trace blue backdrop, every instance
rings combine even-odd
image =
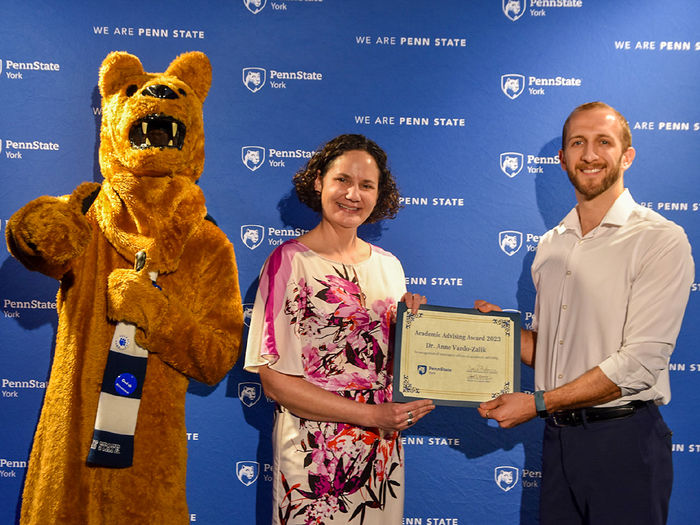
[[[258,270],[273,247],[315,225],[318,217],[300,205],[292,192],[291,177],[315,148],[338,133],[364,133],[385,148],[406,204],[396,219],[363,229],[363,237],[395,253],[404,264],[409,288],[439,305],[469,306],[479,297],[522,311],[525,326],[530,324],[534,293],[529,271],[539,236],[558,222],[574,204],[573,192],[556,159],[564,117],[579,103],[604,99],[629,118],[638,157],[625,179],[635,198],[684,227],[694,247],[700,242],[697,154],[700,136],[700,4],[695,0],[443,0],[439,2],[355,0],[171,0],[134,3],[74,0],[69,2],[5,2],[0,13],[0,218],[2,225],[24,203],[42,194],[68,194],[81,180],[101,180],[97,160],[100,114],[97,74],[102,60],[111,50],[125,50],[138,56],[147,71],[164,71],[175,56],[190,49],[206,52],[213,65],[213,85],[205,103],[206,165],[201,181],[210,212],[235,245],[245,306],[252,304]],[[441,407],[404,434],[407,462],[406,525],[536,524],[541,468],[541,422],[534,421],[509,431],[490,426],[472,409]],[[257,376],[243,372],[240,362],[216,388],[192,383],[186,400],[189,447],[188,499],[192,523],[263,525],[269,522],[272,406],[261,394]],[[26,465],[48,375],[57,323],[54,307],[57,282],[24,269],[1,247],[0,252],[0,345],[0,523],[16,522]],[[679,525],[696,521],[700,510],[696,479],[700,467],[699,362],[694,341],[698,341],[699,285],[695,282],[671,367],[673,401],[662,411],[673,431],[675,476],[669,523]],[[516,484],[497,485],[494,473],[501,466],[516,472]],[[517,238],[517,248],[500,248],[499,238],[505,231]],[[523,389],[532,390],[532,370],[522,369]],[[241,466],[252,466],[257,478],[238,476]],[[259,232],[257,243],[243,235],[251,229]]]

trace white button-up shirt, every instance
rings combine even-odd
[[[583,237],[576,207],[571,211],[558,226],[547,232],[540,241],[532,267],[532,275],[537,292],[533,328],[537,333],[535,364],[535,385],[537,390],[550,390],[570,382],[598,365],[607,377],[621,389],[623,397],[606,405],[622,404],[634,400],[653,400],[663,405],[671,399],[668,364],[679,331],[694,275],[694,267],[690,245],[682,228],[653,211],[635,203],[627,189],[608,211],[599,225]]]

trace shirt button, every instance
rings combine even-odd
[[[568,309],[567,308],[567,305],[563,305],[562,308],[564,310]]]
[[[567,276],[571,275],[571,271],[569,270],[567,270],[566,274]]]
[[[559,374],[558,377],[558,379],[562,379],[563,378],[563,374]]]
[[[559,340],[559,344],[562,345],[563,345],[564,341],[563,340]]]

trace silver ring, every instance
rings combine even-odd
[[[407,421],[408,426],[410,426],[414,423],[413,422],[412,418],[408,418]]]
[[[412,411],[409,410],[407,413],[409,421],[410,420],[412,420],[414,416],[413,415]]]

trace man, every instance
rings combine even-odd
[[[537,293],[532,331],[522,330],[521,361],[535,368],[535,394],[516,393],[503,395],[478,407],[482,417],[495,419],[501,427],[512,427],[538,416],[546,417],[543,445],[543,475],[540,506],[541,524],[649,525],[666,523],[672,481],[671,434],[656,407],[670,400],[668,364],[681,323],[695,271],[690,246],[682,228],[651,210],[636,204],[623,184],[623,175],[635,159],[628,122],[613,108],[599,101],[576,107],[564,125],[559,159],[574,187],[577,205],[559,225],[542,236],[531,270]],[[498,306],[479,300],[474,305],[482,311],[499,310]]]

